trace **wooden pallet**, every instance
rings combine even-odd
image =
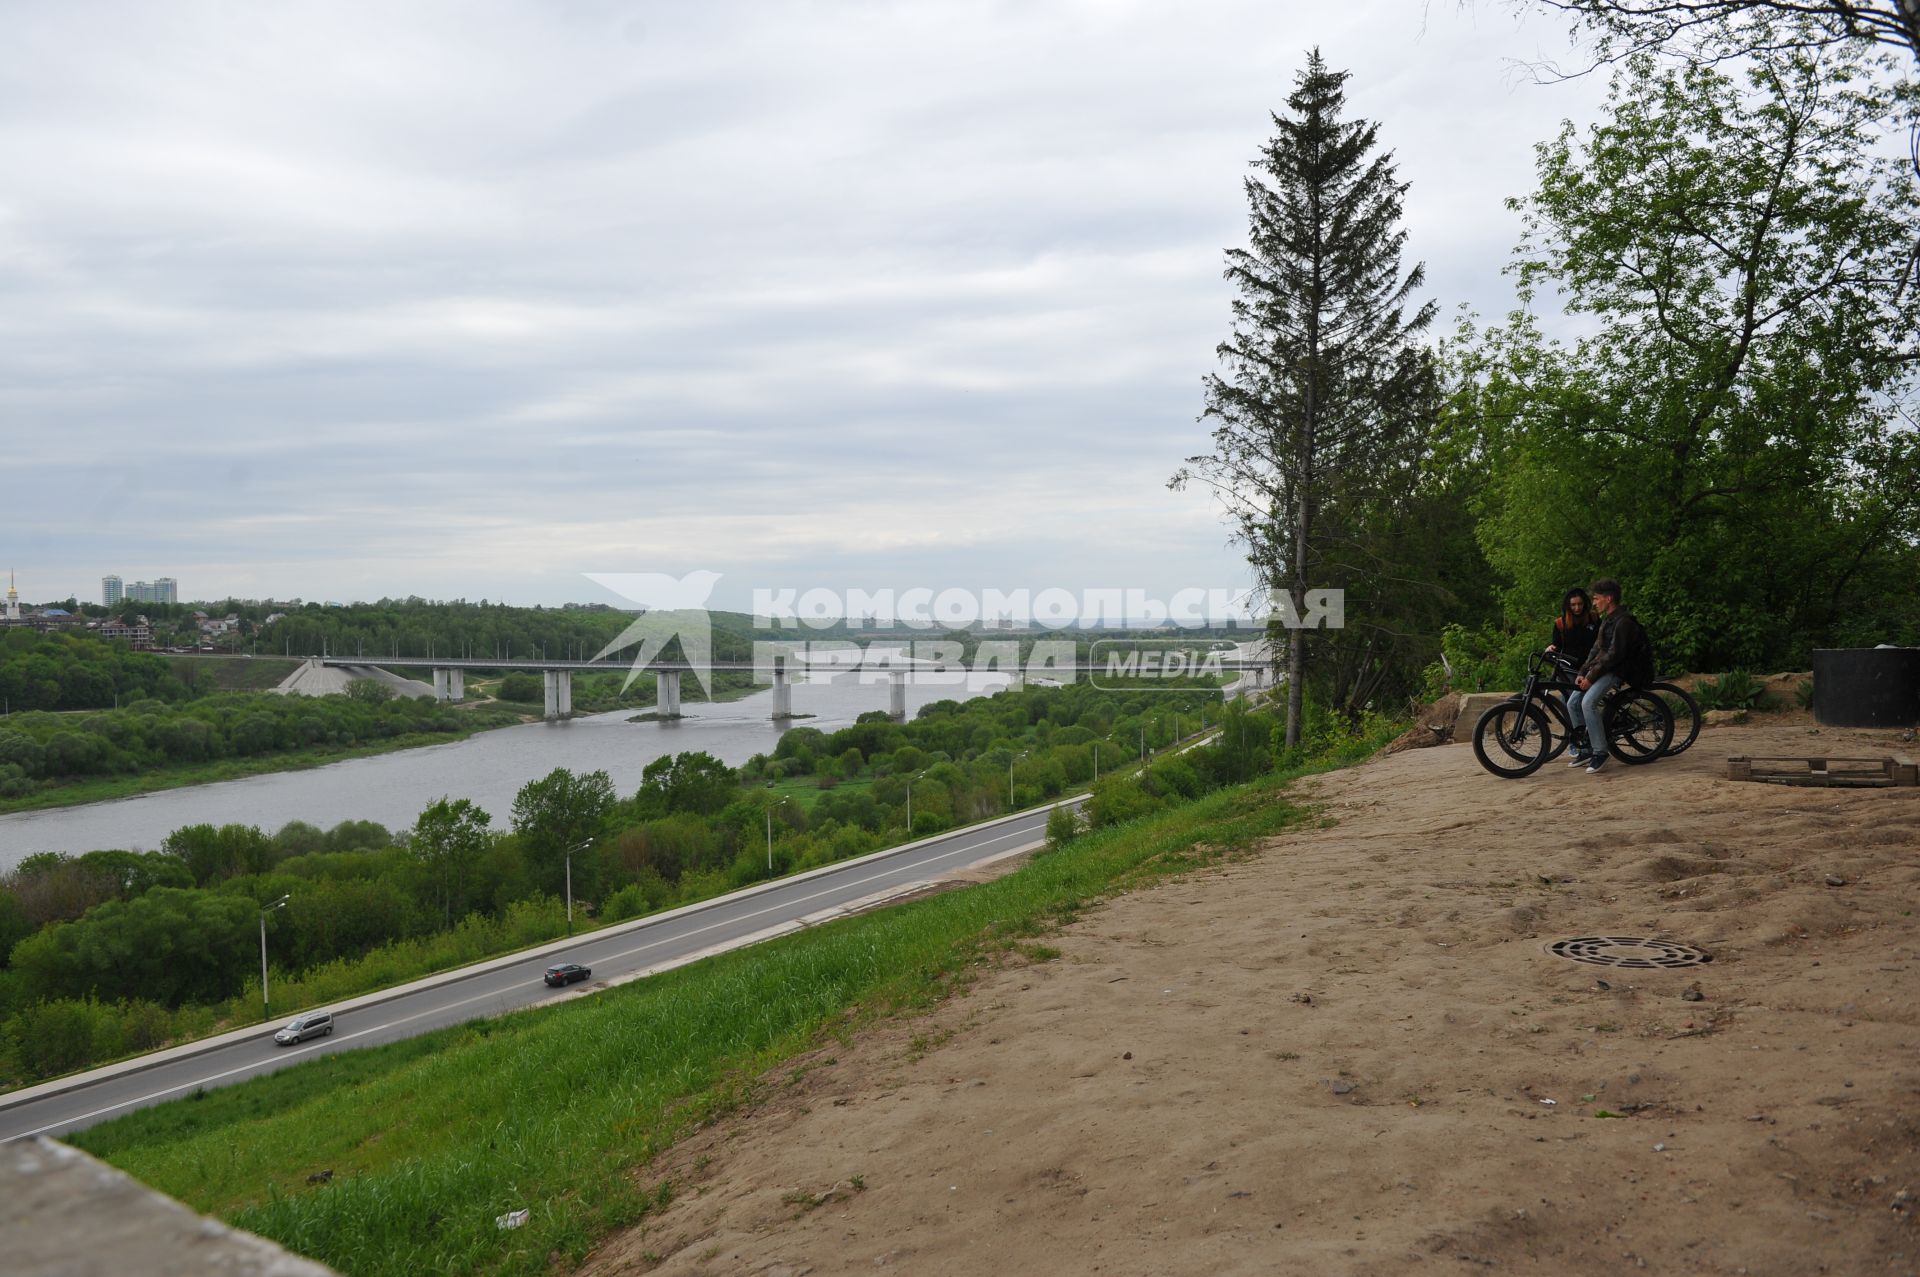
[[[1728,758],[1728,775],[1731,780],[1818,787],[1887,787],[1920,785],[1920,770],[1913,761],[1903,758],[1759,757],[1736,756]]]

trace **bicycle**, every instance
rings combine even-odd
[[[1702,724],[1701,710],[1695,698],[1685,689],[1670,681],[1656,681],[1648,686],[1646,690],[1661,698],[1674,722],[1673,742],[1665,752],[1666,756],[1677,756],[1690,748],[1697,738]]]
[[[1574,690],[1572,663],[1555,653],[1541,652],[1532,657],[1521,693],[1488,709],[1475,725],[1474,754],[1483,767],[1502,778],[1523,778],[1558,756],[1582,734],[1580,726],[1572,722],[1563,703],[1548,692]],[[1667,703],[1650,690],[1622,687],[1610,694],[1604,712],[1608,753],[1623,764],[1638,765],[1654,761],[1668,752],[1675,733],[1675,718]]]
[[[1702,723],[1702,713],[1696,700],[1686,689],[1671,681],[1661,680],[1646,685],[1643,690],[1660,698],[1674,724],[1672,741],[1660,756],[1675,757],[1685,752],[1696,742]],[[1571,736],[1585,746],[1583,726],[1569,722],[1563,699],[1548,698],[1546,702],[1550,712],[1550,726],[1559,729],[1545,761],[1552,761],[1566,750]],[[1547,654],[1554,667],[1554,676],[1543,684],[1543,690],[1561,692],[1563,696],[1574,689],[1575,665],[1570,660],[1556,653]]]

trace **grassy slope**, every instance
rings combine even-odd
[[[578,1257],[605,1231],[633,1221],[671,1193],[670,1185],[647,1186],[631,1172],[703,1116],[738,1101],[748,1079],[864,1016],[927,1004],[966,982],[968,969],[1065,920],[1103,894],[1184,870],[1287,827],[1301,816],[1280,794],[1285,778],[1272,777],[1076,841],[999,881],[813,930],[542,1011],[510,1015],[303,1066],[98,1126],[72,1140],[164,1191],[352,1273],[543,1272],[551,1252]],[[521,1206],[533,1210],[528,1227],[501,1232],[493,1217]],[[337,1172],[331,1184],[309,1188],[306,1176],[324,1168]]]
[[[276,687],[306,662],[282,657],[255,657],[220,655],[192,656],[170,655],[165,658],[175,675],[183,682],[204,692],[261,691]]]

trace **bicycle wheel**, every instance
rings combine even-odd
[[[1552,744],[1552,733],[1545,714],[1537,705],[1524,705],[1516,700],[1496,704],[1483,713],[1475,728],[1473,746],[1476,759],[1490,772],[1504,778],[1520,778],[1531,774],[1547,762]]]
[[[1551,694],[1542,697],[1534,703],[1540,709],[1547,724],[1549,743],[1547,752],[1542,763],[1553,761],[1566,751],[1572,739],[1572,725],[1561,703]],[[1505,703],[1517,706],[1522,703],[1520,696],[1513,696]],[[1525,756],[1531,758],[1532,754],[1530,749]]]
[[[1696,701],[1686,690],[1672,683],[1663,681],[1652,684],[1647,690],[1661,698],[1674,722],[1673,739],[1666,752],[1668,756],[1676,756],[1686,751],[1696,741],[1701,725],[1701,712]]]
[[[1649,763],[1661,757],[1671,742],[1674,732],[1674,721],[1662,699],[1644,690],[1625,690],[1614,696],[1607,710],[1608,750],[1613,757],[1624,764],[1635,765]]]

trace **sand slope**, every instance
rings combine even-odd
[[[1888,734],[1811,733],[1803,717],[1709,730],[1685,758],[1588,777],[1557,764],[1524,782],[1485,775],[1465,745],[1402,752],[1304,785],[1331,823],[1276,839],[1254,858],[1111,902],[1060,936],[1061,959],[998,971],[930,1016],[894,1023],[770,1077],[765,1102],[693,1137],[637,1176],[679,1184],[675,1204],[593,1255],[591,1273],[1446,1273],[1909,1273],[1920,1271],[1920,922],[1920,789],[1834,792],[1725,781],[1728,753],[1912,753]],[[1655,936],[1704,946],[1715,961],[1695,970],[1633,972],[1578,964],[1543,952],[1549,939],[1598,933]]]

